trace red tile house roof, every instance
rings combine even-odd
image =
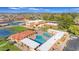
[[[22,32],[11,35],[9,38],[10,39],[17,41],[19,41],[25,38],[25,37],[29,37],[27,36],[31,35],[35,33],[35,31],[29,30]]]

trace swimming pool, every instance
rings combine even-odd
[[[42,44],[47,41],[45,39],[42,35],[38,35],[37,33],[35,40],[33,40],[39,43]]]
[[[44,32],[43,35],[49,38],[51,38],[53,36],[47,32]]]
[[[5,37],[3,38],[7,37],[13,33],[12,31],[5,29],[0,29],[0,37]]]
[[[42,33],[44,34],[38,34],[40,33],[36,34],[36,38],[33,40],[41,44],[45,43],[48,39],[52,37],[52,35],[50,33],[46,32]]]

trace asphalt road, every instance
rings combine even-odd
[[[79,36],[78,38],[70,40],[67,42],[67,45],[64,49],[64,51],[79,51]]]

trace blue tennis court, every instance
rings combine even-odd
[[[5,37],[3,38],[7,37],[13,33],[12,31],[5,29],[0,29],[0,37]]]

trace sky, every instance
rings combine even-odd
[[[0,13],[79,13],[79,7],[0,7]]]

